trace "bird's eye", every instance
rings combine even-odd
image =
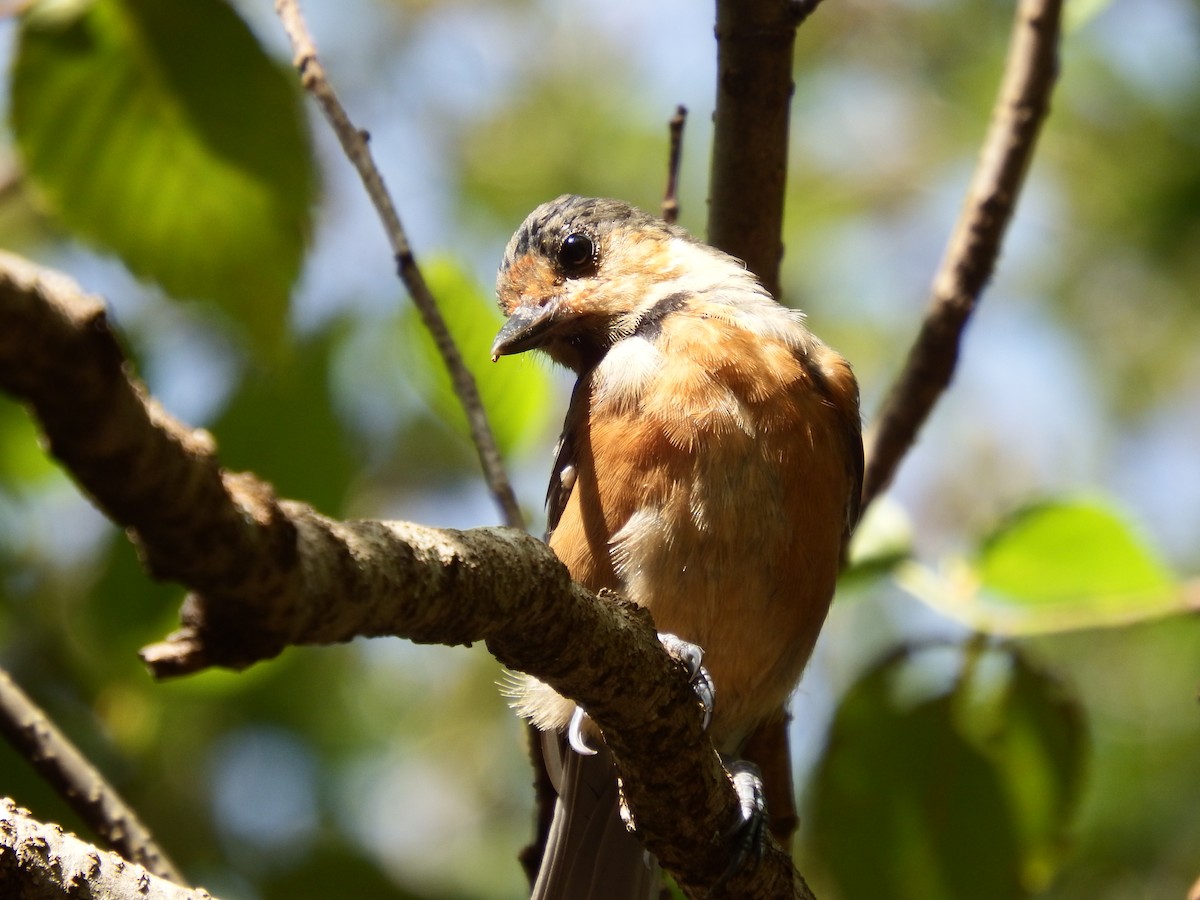
[[[591,238],[585,234],[576,232],[568,235],[563,241],[558,253],[558,261],[565,275],[569,277],[575,277],[585,274],[593,268],[595,261],[595,247]]]

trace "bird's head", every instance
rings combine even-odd
[[[508,319],[493,343],[492,358],[539,348],[558,362],[580,373],[594,365],[616,342],[634,333],[649,318],[682,304],[692,294],[732,283],[757,285],[740,262],[692,238],[687,232],[620,201],[564,195],[533,210],[509,242],[497,277],[498,303]]]

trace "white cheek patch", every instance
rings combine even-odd
[[[664,359],[662,354],[652,342],[640,336],[632,336],[619,341],[610,349],[593,374],[593,403],[597,411],[606,406],[616,407],[604,411],[620,413],[635,410],[647,387],[663,365]]]

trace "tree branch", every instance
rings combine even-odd
[[[790,5],[793,16],[797,27],[801,25],[816,11],[817,7],[821,4],[822,0],[791,0]]]
[[[275,7],[293,47],[295,66],[300,74],[303,87],[314,97],[338,139],[346,156],[358,173],[383,225],[396,261],[398,273],[448,370],[454,391],[464,410],[472,439],[488,486],[508,526],[525,528],[524,519],[509,480],[474,379],[467,367],[417,263],[396,208],[370,152],[368,133],[355,127],[328,80],[300,10],[298,0],[276,0]]]
[[[1062,0],[1022,0],[1018,7],[1005,70],[987,137],[960,217],[934,281],[932,302],[905,366],[891,390],[880,413],[865,472],[862,504],[863,510],[887,487],[938,399],[951,381],[957,362],[961,337],[992,272],[1032,156],[1056,78]]]
[[[708,242],[743,260],[774,296],[781,297],[779,271],[783,253],[782,228],[787,172],[787,156],[794,40],[801,10],[787,0],[718,0],[716,26],[718,72],[711,171]]]
[[[97,834],[124,858],[143,866],[151,873],[180,885],[187,885],[186,880],[157,844],[152,835],[118,793],[38,707],[12,680],[6,671],[0,670],[0,732],[33,766]]]
[[[102,897],[111,900],[212,900],[211,895],[203,889],[191,890],[152,874],[140,865],[128,863],[114,852],[102,852],[55,825],[42,824],[7,797],[0,800],[0,896],[25,900],[61,900],[65,897]]]
[[[782,233],[786,189],[790,111],[793,88],[793,50],[796,30],[822,0],[717,0],[718,74],[711,173],[708,242],[743,260],[775,297],[781,298],[780,267],[784,251]],[[763,771],[774,837],[789,847],[796,823],[789,742],[782,709],[779,719],[763,723],[749,738],[743,753]]]
[[[684,128],[686,123],[687,111],[686,106],[678,105],[675,113],[669,121],[668,126],[669,135],[668,174],[664,197],[661,206],[661,218],[665,221],[673,224],[677,221],[679,213],[678,190],[678,178],[680,166]]]
[[[393,635],[451,645],[484,641],[498,661],[536,676],[584,704],[604,732],[623,777],[626,796],[647,845],[688,891],[702,891],[717,880],[730,860],[726,835],[739,814],[729,779],[701,726],[701,713],[682,667],[663,652],[647,612],[613,597],[598,598],[575,583],[545,544],[516,529],[442,530],[402,522],[334,521],[300,503],[277,500],[270,486],[251,475],[230,473],[219,467],[211,438],[170,418],[131,378],[99,302],[82,294],[72,281],[0,252],[0,387],[26,402],[40,423],[51,451],[109,516],[125,527],[151,573],[189,586],[181,630],[142,652],[152,671],[161,678],[215,665],[239,668],[275,655],[291,644],[324,644],[364,636]],[[762,865],[728,882],[730,896],[809,896],[788,855],[772,844]]]

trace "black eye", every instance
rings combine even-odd
[[[593,268],[595,260],[595,249],[593,241],[586,234],[577,232],[569,235],[563,240],[558,253],[558,261],[564,274],[571,278],[584,274]]]

